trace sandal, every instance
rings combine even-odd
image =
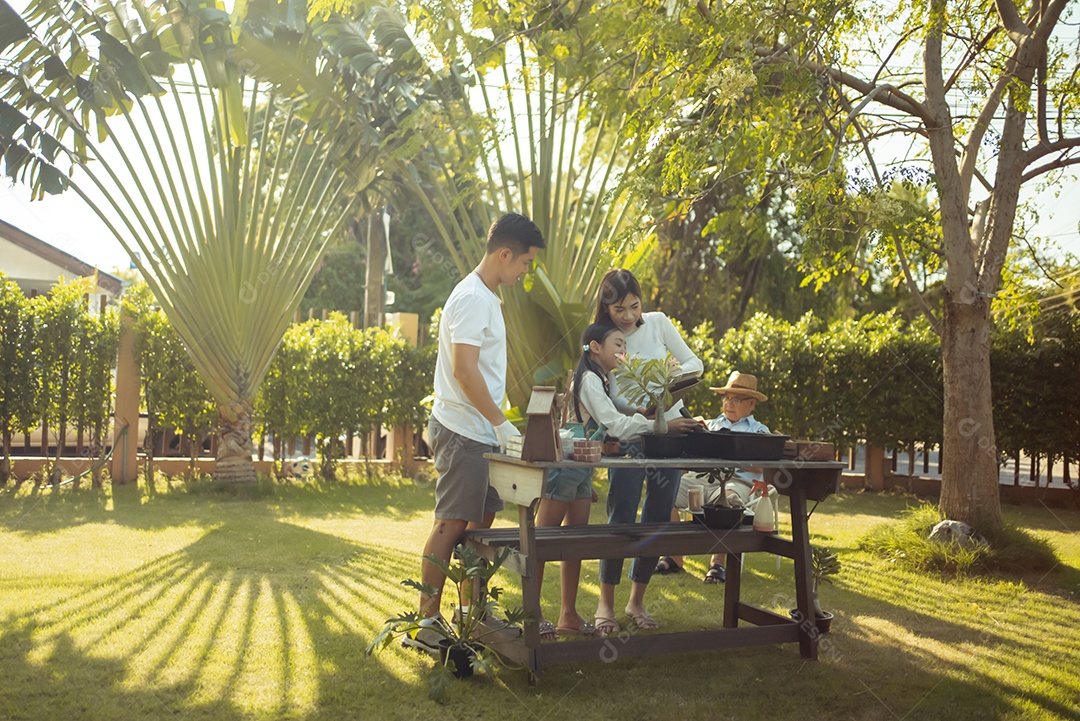
[[[560,636],[567,636],[571,635],[580,636],[592,636],[597,635],[597,627],[591,622],[584,620],[579,628],[558,626],[556,630]]]
[[[539,625],[540,641],[550,641],[557,640],[559,636],[553,623],[549,621],[541,621]]]
[[[637,627],[639,630],[654,630],[660,627],[659,623],[649,614],[647,612],[635,613],[630,613],[628,610],[627,614]]]
[[[671,556],[665,556],[660,559],[656,565],[654,572],[656,574],[662,575],[675,574],[682,572],[684,570]]]
[[[726,580],[726,572],[723,566],[716,564],[712,564],[709,568],[703,579],[706,584],[715,584],[724,583]]]
[[[601,637],[605,637],[612,634],[616,634],[621,631],[621,627],[614,617],[596,616],[595,619],[594,634]]]

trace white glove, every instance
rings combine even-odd
[[[498,440],[498,444],[502,453],[505,453],[507,449],[507,442],[510,437],[520,436],[521,434],[508,419],[494,429]]]

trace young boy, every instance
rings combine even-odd
[[[523,214],[507,213],[489,228],[486,253],[479,265],[454,288],[444,306],[440,322],[434,386],[435,399],[428,428],[429,441],[437,473],[435,521],[422,553],[448,562],[467,528],[489,528],[503,504],[488,482],[488,464],[482,454],[505,448],[508,437],[519,434],[500,409],[506,386],[506,331],[497,289],[517,282],[527,271],[545,242],[539,228]],[[425,558],[421,564],[421,581],[435,589],[435,595],[420,594],[420,615],[438,618],[445,575]],[[404,645],[436,653],[441,634],[430,628],[421,628],[403,641]]]
[[[707,423],[709,430],[727,429],[740,432],[769,433],[769,428],[752,417],[758,402],[766,401],[768,397],[757,390],[757,380],[756,376],[733,371],[725,387],[710,389],[723,395],[723,414]],[[705,492],[705,503],[712,503],[719,498],[721,487],[720,483],[707,484],[703,474],[687,473],[681,478],[675,501],[675,508],[685,508],[688,504],[688,485],[692,483],[703,484]],[[739,494],[744,502],[748,500],[755,487],[761,483],[759,475],[738,471],[728,483],[729,494],[733,491]],[[713,554],[709,568],[704,578],[705,583],[722,583],[727,579],[723,564],[723,554]],[[663,574],[682,572],[682,557],[665,556],[658,562],[654,573]],[[672,509],[672,521],[679,521],[678,512]]]

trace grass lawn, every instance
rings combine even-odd
[[[0,492],[0,719],[327,719],[560,719],[618,721],[645,719],[991,719],[1080,718],[1080,512],[1007,506],[1006,516],[1050,540],[1062,563],[1048,574],[1022,579],[948,579],[910,573],[856,550],[858,537],[918,500],[893,494],[846,494],[823,501],[809,522],[815,541],[840,551],[844,571],[821,592],[823,605],[837,615],[817,663],[803,662],[795,645],[548,667],[541,687],[528,686],[524,672],[508,671],[455,684],[447,704],[440,706],[426,699],[427,658],[397,647],[367,658],[364,647],[386,618],[416,603],[400,580],[418,577],[419,552],[431,523],[433,487],[391,477],[322,486],[280,483],[262,497],[245,499],[175,488],[150,495],[139,489]],[[692,558],[686,573],[655,578],[649,592],[650,609],[666,629],[688,630],[718,623],[724,588],[701,583],[706,558]],[[755,553],[747,556],[743,596],[781,612],[793,605],[787,562]],[[591,618],[598,590],[596,562],[584,564],[579,610]],[[557,573],[551,570],[544,594],[547,614],[557,611]],[[509,605],[521,605],[511,577],[501,573]],[[504,526],[517,519],[512,508],[497,521]],[[603,522],[603,503],[594,506],[593,523]],[[623,583],[616,600],[623,605],[629,585]]]

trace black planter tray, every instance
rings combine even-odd
[[[648,458],[676,458],[685,457],[687,434],[681,433],[651,434],[641,434],[642,452]]]
[[[791,437],[787,435],[739,432],[723,429],[715,431],[701,430],[687,434],[684,446],[688,457],[719,458],[731,460],[755,460],[770,461],[782,459],[785,442]]]

